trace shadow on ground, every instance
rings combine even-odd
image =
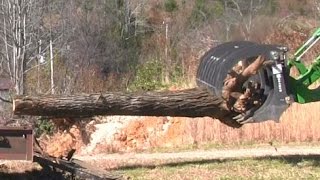
[[[219,159],[215,159],[195,160],[183,161],[175,162],[163,163],[155,165],[154,164],[140,165],[142,164],[134,165],[125,165],[116,169],[121,170],[127,170],[139,168],[147,168],[152,169],[158,167],[175,167],[187,165],[198,165],[210,163],[223,163],[232,161],[247,160],[278,160],[288,164],[291,164],[293,166],[298,166],[300,162],[305,161],[312,161],[311,167],[312,166],[320,166],[320,154],[311,154],[307,155],[287,155],[271,156],[267,156],[254,158],[237,158]]]
[[[31,171],[27,171],[22,173],[0,172],[0,179],[3,180],[57,180],[72,179],[72,178],[69,174],[69,176],[62,172],[58,172],[41,170],[35,170]]]
[[[86,180],[90,179],[95,180],[110,180],[123,179],[123,177],[119,174],[117,174],[109,173],[104,176],[100,175],[98,170],[93,172],[93,174],[87,173],[87,171],[83,170],[75,171],[77,172],[71,171],[64,171],[58,168],[55,168],[47,166],[42,166],[42,169],[25,170],[27,171],[21,173],[22,169],[19,169],[19,165],[16,165],[16,167],[12,169],[7,166],[1,164],[0,169],[0,180]],[[14,172],[16,171],[14,170],[18,171],[20,172]]]

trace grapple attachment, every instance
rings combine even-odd
[[[230,42],[222,44],[208,51],[201,59],[197,74],[197,83],[199,87],[205,87],[214,94],[225,99],[233,115],[234,120],[241,124],[252,122],[260,122],[268,120],[273,120],[278,121],[283,111],[288,107],[289,103],[290,97],[287,91],[287,86],[286,81],[289,75],[285,66],[285,57],[287,48],[282,46],[261,44],[245,41],[239,41],[237,42]],[[247,70],[254,68],[260,67],[253,72]],[[235,82],[236,86],[229,85]],[[247,72],[251,72],[249,77]],[[227,89],[228,85],[232,88]]]

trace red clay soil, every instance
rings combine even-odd
[[[180,144],[184,142],[182,140],[185,135],[186,119],[181,118],[161,117],[145,117],[140,120],[131,122],[123,129],[122,129],[120,133],[115,135],[115,141],[121,142],[120,143],[119,151],[124,150],[141,150],[164,146],[170,147],[178,145],[182,145]]]

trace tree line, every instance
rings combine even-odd
[[[13,94],[71,94],[83,92],[120,91],[134,91],[141,90],[145,91],[166,88],[171,85],[192,84],[199,59],[202,54],[211,47],[226,41],[242,39],[246,40],[263,41],[267,33],[274,29],[277,22],[290,18],[301,17],[317,20],[320,7],[320,1],[294,0],[200,0],[166,0],[162,1],[150,0],[47,0],[41,1],[31,0],[0,0],[0,77],[10,78],[14,85]]]

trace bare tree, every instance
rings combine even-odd
[[[250,40],[250,35],[252,31],[253,23],[254,18],[264,6],[265,1],[261,0],[226,0],[224,1],[225,11],[225,21],[227,32],[227,40],[229,37],[230,28],[232,25],[236,25],[240,27],[243,36],[246,40]]]
[[[313,3],[314,7],[313,5],[314,9],[314,15],[315,17],[313,18],[317,19],[319,17],[320,13],[320,0],[314,0]]]
[[[44,34],[41,20],[43,11],[43,6],[44,4],[34,0],[1,0],[0,15],[0,54],[1,61],[2,61],[6,68],[2,67],[2,76],[9,76],[14,84],[16,94],[25,94],[25,85],[26,73],[37,66],[37,61],[39,58],[39,40],[43,39],[41,34]],[[46,51],[46,47],[41,50]]]
[[[8,73],[15,85],[15,89],[17,94],[23,94],[24,90],[24,75],[23,73],[25,69],[27,62],[27,47],[29,43],[28,31],[27,24],[27,17],[30,11],[30,8],[32,4],[32,0],[27,2],[24,0],[10,0],[6,1],[2,0],[1,3],[2,20],[1,33],[1,40],[4,45],[1,52],[2,60],[6,62]]]
[[[53,61],[56,53],[61,51],[67,39],[62,32],[66,32],[64,28],[64,21],[59,14],[63,8],[64,2],[59,0],[55,1],[18,0],[1,0],[0,15],[0,59],[3,65],[1,68],[2,76],[10,77],[13,82],[14,82],[16,94],[22,94],[26,93],[26,87],[25,83],[28,72],[35,70],[38,72],[37,85],[34,84],[39,93],[42,85],[39,74],[41,70],[40,66],[51,63],[51,74],[50,92],[54,93],[54,80]]]

